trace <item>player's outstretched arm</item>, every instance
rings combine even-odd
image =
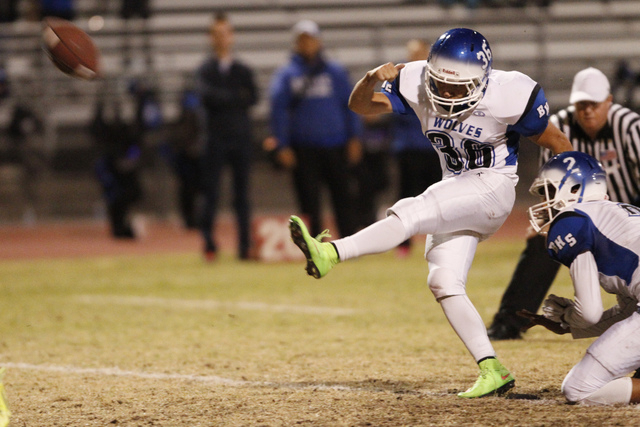
[[[564,133],[553,124],[554,123],[549,122],[545,131],[541,134],[528,137],[534,142],[539,145],[552,151],[554,155],[566,151],[573,151],[573,148],[570,142]]]
[[[392,106],[387,96],[379,92],[375,92],[376,85],[381,82],[386,81],[393,81],[398,75],[400,70],[404,68],[404,64],[394,64],[389,62],[367,72],[364,77],[357,82],[349,98],[349,108],[356,113],[365,115],[372,114],[392,113]]]

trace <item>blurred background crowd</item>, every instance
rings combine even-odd
[[[359,117],[357,136],[358,147],[349,146],[343,187],[333,185],[327,177],[312,179],[328,181],[319,201],[299,200],[299,188],[307,178],[288,173],[309,153],[287,158],[278,130],[274,87],[279,70],[301,52],[298,38],[303,33],[318,40],[322,58],[343,66],[350,87],[370,68],[387,61],[400,62],[409,60],[449,27],[475,28],[488,38],[494,51],[494,68],[520,70],[538,81],[545,90],[553,112],[567,105],[573,74],[589,65],[601,69],[610,79],[615,100],[637,110],[640,105],[640,10],[636,1],[624,0],[313,0],[2,0],[0,7],[0,223],[28,223],[56,219],[97,218],[107,220],[115,237],[136,237],[130,219],[136,213],[179,222],[186,228],[201,228],[203,207],[210,218],[220,211],[234,212],[241,227],[254,213],[294,212],[330,209],[332,201],[352,200],[353,220],[340,226],[348,233],[371,222],[389,202],[418,190],[406,187],[435,178],[401,175],[422,153],[403,151],[411,148],[405,125],[392,118]],[[54,69],[40,45],[41,18],[52,15],[73,21],[92,36],[102,53],[103,78],[91,82],[72,79]],[[522,144],[520,195],[525,193],[537,165],[537,151],[532,144]],[[235,93],[225,74],[238,75],[240,65],[249,71],[244,88]],[[216,108],[239,112],[212,125],[201,117],[216,114]],[[213,127],[230,145],[206,150]],[[237,137],[248,142],[242,154],[228,149]],[[207,172],[219,167],[219,175],[201,175],[204,155],[209,156]],[[204,251],[215,257],[215,242],[204,235]],[[228,58],[219,44],[232,31]],[[203,65],[211,58],[217,58],[215,76]],[[220,85],[209,94],[203,84],[208,78]],[[239,241],[241,258],[248,257],[248,242]],[[301,31],[296,24],[306,20],[317,26]],[[220,17],[230,28],[212,28]],[[230,100],[219,99],[223,89],[229,89]],[[300,101],[292,100],[286,108],[295,109]],[[212,224],[205,225],[205,233],[211,233]]]

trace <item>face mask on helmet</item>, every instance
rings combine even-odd
[[[491,70],[492,58],[491,50],[487,41],[480,33],[469,29],[457,28],[448,31],[441,36],[431,48],[427,64],[426,83],[426,93],[434,112],[439,116],[445,118],[452,118],[460,116],[476,107],[484,95]]]
[[[538,233],[546,234],[549,225],[558,214],[561,209],[579,203],[597,200],[603,200],[607,199],[606,175],[599,162],[585,153],[572,151],[562,153],[551,158],[540,170],[529,191],[533,195],[542,197],[543,201],[530,207],[528,211],[531,225]]]

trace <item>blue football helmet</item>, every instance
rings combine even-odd
[[[427,62],[426,85],[426,93],[434,112],[440,117],[451,118],[462,115],[476,107],[484,95],[492,67],[492,53],[488,42],[485,37],[476,31],[464,28],[456,28],[448,31],[441,35],[431,48]],[[465,94],[460,98],[452,99],[444,97],[441,93],[444,85],[459,85]]]
[[[606,174],[601,165],[596,159],[585,153],[576,151],[568,151],[557,155],[548,160],[541,168],[529,190],[532,195],[543,197],[543,202],[534,205],[529,208],[529,220],[536,232],[543,233],[547,232],[547,227],[558,214],[560,210],[573,204],[591,201],[608,199],[606,181]]]

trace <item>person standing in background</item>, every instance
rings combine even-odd
[[[363,125],[363,131],[361,136],[362,152],[362,159],[352,170],[357,182],[356,201],[356,219],[358,228],[363,228],[376,221],[378,217],[380,195],[389,187],[389,156],[392,133],[393,115],[387,114],[383,115],[362,115]]]
[[[0,23],[4,23],[15,22],[20,16],[18,8],[18,0],[3,0],[0,4]]]
[[[214,52],[214,56],[206,60],[196,71],[196,88],[201,101],[204,133],[205,137],[204,150],[201,160],[204,201],[201,230],[204,241],[204,254],[207,261],[215,261],[217,249],[214,233],[214,223],[220,198],[221,176],[225,166],[229,165],[232,171],[234,196],[233,203],[236,215],[238,235],[238,257],[243,260],[251,259],[250,229],[251,219],[249,192],[250,169],[252,158],[253,140],[252,125],[249,110],[258,101],[258,92],[255,84],[253,72],[249,67],[233,57],[234,34],[232,25],[225,13],[219,12],[214,17],[210,30],[211,41]]]
[[[142,150],[141,142],[133,125],[128,124],[121,115],[120,103],[110,103],[106,105],[101,101],[97,104],[91,128],[91,132],[100,150],[100,154],[95,166],[95,171],[102,188],[112,235],[119,239],[133,239],[137,237],[131,219],[131,211],[133,207],[142,197],[142,187],[140,181],[140,170]]]
[[[427,187],[441,180],[442,172],[438,155],[432,144],[423,133],[420,121],[411,109],[410,114],[402,115],[393,115],[394,119],[392,150],[397,160],[399,177],[399,199],[416,196],[422,193]],[[417,39],[410,39],[406,46],[409,62],[428,59],[429,44],[423,40]],[[402,258],[408,256],[411,248],[411,240],[408,239],[399,245],[396,251],[397,255]]]
[[[351,184],[356,184],[348,169],[361,161],[362,149],[359,138],[362,126],[359,116],[347,108],[352,86],[346,68],[336,62],[327,60],[323,54],[320,30],[315,22],[303,19],[293,27],[294,39],[294,51],[290,63],[279,69],[272,79],[270,92],[271,124],[272,137],[265,140],[265,149],[275,151],[275,158],[282,167],[292,170],[295,189],[301,213],[309,219],[311,232],[318,235],[322,229],[321,185],[325,184],[329,190],[336,222],[340,235],[348,235],[356,231],[354,190]]]
[[[180,214],[184,227],[188,229],[199,229],[198,207],[201,201],[200,157],[201,149],[200,126],[198,112],[200,105],[199,97],[192,88],[186,88],[183,92],[180,105],[181,109],[177,120],[172,124],[168,143],[165,152],[171,166],[176,175],[178,187],[178,202]]]
[[[147,19],[150,17],[150,13],[149,0],[122,0],[120,10],[120,17],[126,20],[134,17],[138,17],[143,19]]]

